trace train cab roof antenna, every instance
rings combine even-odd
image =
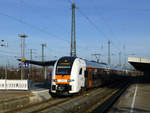
[[[72,18],[71,31],[71,45],[70,52],[70,56],[76,56],[76,38],[75,35],[76,37],[75,32],[76,34],[75,29],[75,9],[76,7],[74,3],[72,5]]]

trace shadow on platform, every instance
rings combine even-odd
[[[134,84],[138,83],[139,84],[150,84],[150,76],[137,76],[132,78],[132,83]]]
[[[51,87],[50,82],[51,81],[45,81],[47,80],[39,82],[32,81],[29,85],[29,90],[39,90],[50,89],[50,85]]]
[[[141,76],[120,76],[117,78],[115,78],[115,80],[113,82],[106,84],[103,86],[101,87],[107,87],[112,89],[116,88],[120,88],[120,86],[118,85],[110,85],[113,84],[117,83],[115,84],[120,83],[124,83],[126,80],[127,83],[134,84],[150,84],[150,76],[146,75],[145,76],[143,75]]]

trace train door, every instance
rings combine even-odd
[[[84,80],[85,82],[84,75],[84,71],[85,69],[84,68],[80,68],[79,73],[79,77],[77,78],[79,78],[78,82],[79,88],[84,87]]]
[[[85,80],[84,85],[85,89],[89,88],[89,82],[88,73],[89,73],[87,68],[84,72],[84,76]]]
[[[88,72],[89,77],[88,75],[89,81],[89,88],[93,87],[92,86],[92,69],[89,69],[89,74]]]

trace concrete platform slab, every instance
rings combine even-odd
[[[116,103],[108,112],[109,113],[150,113],[150,84],[134,84],[130,86],[127,90],[120,98]]]

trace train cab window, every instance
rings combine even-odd
[[[76,57],[63,57],[60,59],[59,60],[56,66],[56,75],[70,75],[71,73],[73,63]]]
[[[82,73],[82,68],[80,68],[79,75],[83,74]]]

